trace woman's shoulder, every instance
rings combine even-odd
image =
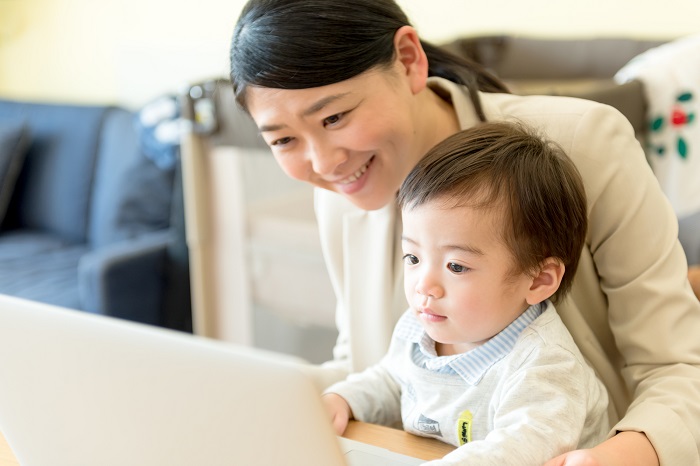
[[[539,95],[527,95],[479,92],[479,99],[485,116],[488,121],[514,121],[523,123],[541,131],[545,135],[559,143],[565,150],[569,150],[578,141],[603,141],[598,135],[603,126],[618,134],[627,134],[634,141],[634,130],[625,116],[614,107],[587,99],[563,96]],[[440,78],[431,78],[431,88],[450,95],[464,129],[477,122],[467,88]]]
[[[631,124],[624,115],[612,106],[580,98],[560,96],[496,94],[481,93],[482,101],[487,119],[494,121],[518,121],[529,125],[539,130],[547,137],[557,142],[578,165],[586,160],[591,161],[597,166],[599,162],[615,167],[614,159],[628,163],[631,158],[638,159],[640,166],[646,166],[644,156]],[[585,167],[579,166],[580,171]]]
[[[581,98],[564,96],[499,94],[493,93],[482,93],[480,94],[487,118],[496,120],[505,119],[519,119],[544,122],[546,121],[555,122],[565,121],[569,122],[583,119],[593,114],[599,114],[622,124],[629,124],[625,116],[612,106]]]

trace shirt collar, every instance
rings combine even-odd
[[[435,343],[425,331],[412,310],[407,311],[401,318],[396,327],[396,337],[417,344],[424,356],[423,360],[426,369],[436,371],[446,367],[451,369],[471,385],[477,385],[489,368],[504,357],[513,349],[520,334],[529,325],[547,308],[547,301],[531,306],[510,324],[484,344],[468,352],[456,355],[446,356],[437,356],[435,349]]]

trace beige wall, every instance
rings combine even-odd
[[[464,30],[474,34],[497,33],[507,32],[528,35],[564,37],[586,37],[608,35],[617,35],[637,37],[667,38],[700,32],[700,1],[694,0],[556,0],[398,0],[423,35],[430,39],[450,39]],[[448,11],[450,14],[436,14],[433,5],[438,5],[441,11]]]
[[[61,101],[123,104],[135,108],[164,93],[175,92],[186,83],[215,76],[225,75],[228,64],[227,48],[233,26],[243,5],[244,0],[200,0],[185,2],[161,0],[0,0],[0,96],[16,98]],[[662,3],[657,0],[496,0],[399,0],[425,39],[441,42],[461,34],[507,33],[546,36],[571,37],[611,35],[670,38],[700,32],[700,2],[696,0],[668,0]]]

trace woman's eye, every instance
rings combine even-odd
[[[419,262],[418,258],[414,255],[410,254],[407,254],[403,256],[403,261],[408,265],[414,265],[418,263]]]
[[[447,264],[447,267],[451,272],[456,273],[462,273],[468,270],[468,268],[459,264],[452,262],[451,262]]]
[[[283,146],[287,144],[292,141],[292,138],[290,137],[285,137],[273,141],[270,145],[271,146]]]
[[[335,114],[328,117],[323,120],[324,127],[325,126],[331,126],[339,122],[342,118],[344,114],[342,113],[338,113],[340,114]]]

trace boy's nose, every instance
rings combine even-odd
[[[416,286],[416,292],[426,298],[432,298],[437,299],[441,298],[444,294],[444,290],[437,280],[433,277],[431,273],[426,273],[421,277]]]

